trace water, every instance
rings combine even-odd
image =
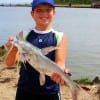
[[[100,34],[100,20],[99,22],[100,16],[100,9],[84,8],[62,8],[58,7],[60,8],[56,8],[56,15],[52,24],[53,27],[57,30],[62,31],[66,34],[68,41],[68,52],[66,61],[66,65],[70,70],[73,76],[73,78],[86,77],[95,78],[93,77],[98,76],[100,77],[100,38],[99,40]],[[19,31],[23,30],[27,30],[32,27],[34,27],[34,23],[35,24],[31,17],[30,12],[31,8],[29,7],[0,7],[0,45],[4,43],[8,38],[10,35],[15,36]]]

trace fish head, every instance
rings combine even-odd
[[[30,45],[29,47],[29,43],[28,45],[25,41],[19,40],[18,40],[14,42],[14,44],[18,49],[20,53],[29,53],[31,50]]]
[[[36,47],[27,41],[23,40],[16,40],[14,43],[14,44],[18,49],[20,56],[20,58],[24,58],[28,60],[26,61],[29,61],[30,63],[31,59],[33,63],[33,61],[37,62],[38,56],[42,54],[40,49]],[[29,59],[27,59],[27,58],[28,58]],[[21,60],[22,59],[20,59],[20,60]]]

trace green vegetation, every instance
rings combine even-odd
[[[3,57],[7,52],[5,49],[0,48],[0,57]]]
[[[88,77],[82,77],[80,78],[76,80],[74,80],[78,83],[86,84],[90,84],[94,81]]]
[[[65,5],[72,4],[77,4],[75,5],[80,4],[91,4],[93,2],[100,1],[100,0],[55,0],[56,4],[60,4],[63,5],[61,4]]]
[[[55,0],[56,5],[65,5],[63,6],[70,5],[68,6],[75,5],[91,5],[91,3],[98,1],[100,1],[100,0]],[[10,4],[12,3],[8,4],[0,3],[0,6],[29,6],[30,8],[31,4],[30,3],[16,4]]]

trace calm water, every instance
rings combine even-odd
[[[99,76],[100,78],[100,19],[100,9],[95,9],[87,8],[81,9],[83,8],[56,8],[56,15],[52,25],[56,30],[62,31],[65,33],[66,33],[68,41],[68,53],[66,61],[66,65],[71,71],[73,75],[73,78],[78,78],[81,76],[83,77],[88,76],[92,78],[96,76]],[[31,7],[0,7],[0,45],[4,43],[7,40],[10,35],[15,36],[18,32],[22,30],[26,30],[26,32],[29,28],[34,27],[34,22],[31,17],[30,14]]]

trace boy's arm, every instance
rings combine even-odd
[[[14,37],[10,37],[8,41],[5,45],[4,47],[8,50],[8,52],[5,58],[5,62],[6,64],[9,68],[13,66],[15,63],[17,59],[18,54],[18,50],[17,47],[13,46],[12,48],[12,42],[14,41]],[[13,49],[10,49],[11,48]]]
[[[5,58],[5,62],[8,67],[12,67],[16,62],[18,55],[18,51],[17,47],[14,46],[11,50],[8,51],[8,53]]]
[[[61,39],[59,46],[58,44],[58,49],[56,51],[55,57],[55,61],[65,73],[69,73],[69,71],[65,66],[66,57],[67,45],[67,40],[65,35],[63,35],[62,40]],[[63,85],[64,83],[64,81],[61,76],[60,73],[54,72],[51,77],[51,79],[55,81],[55,82],[60,84]]]
[[[67,52],[66,54],[67,50],[67,40],[65,34],[64,34],[58,46],[58,49],[56,51],[55,58],[55,62],[60,66],[63,71],[65,70],[65,64],[66,58]],[[67,68],[66,71],[67,73]]]
[[[13,40],[14,42],[14,37],[10,37],[8,41],[5,45],[6,48],[7,46],[8,51],[9,49],[7,56],[6,54],[5,62],[8,67],[12,67],[16,62],[18,58],[19,53],[17,47],[13,46],[13,47],[10,51],[10,49],[12,45]],[[23,38],[23,32],[22,31],[18,33],[19,36]]]

